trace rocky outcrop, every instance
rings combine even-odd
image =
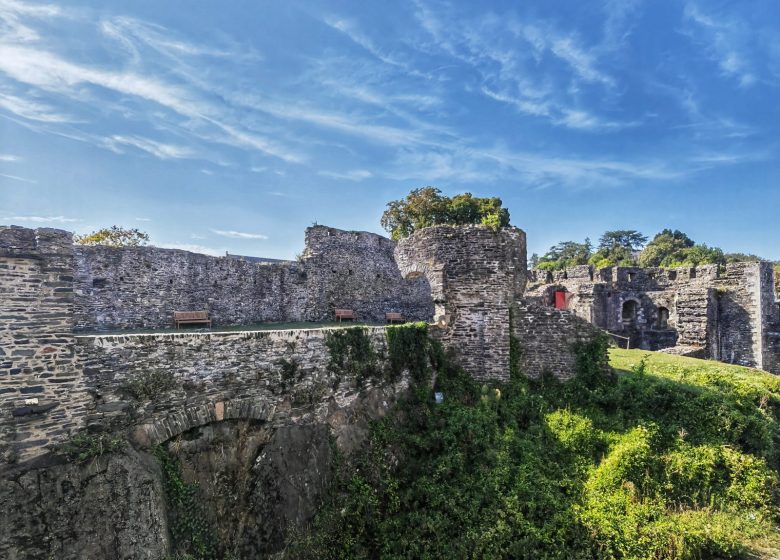
[[[166,517],[159,468],[151,457],[128,448],[120,453],[107,454],[83,464],[66,463],[40,464],[33,468],[27,467],[4,471],[0,480],[0,501],[3,505],[3,513],[0,517],[0,557],[9,560],[47,560],[53,558],[60,560],[92,558],[111,559],[141,559],[158,560],[166,556],[169,546]]]

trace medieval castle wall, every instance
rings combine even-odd
[[[398,265],[406,277],[425,275],[430,283],[436,310],[435,317],[441,328],[438,335],[446,345],[456,352],[463,367],[478,379],[508,380],[510,375],[511,341],[513,336],[520,350],[519,363],[522,373],[536,378],[545,372],[562,379],[570,378],[576,370],[574,346],[579,341],[591,339],[601,332],[586,321],[570,313],[553,310],[528,302],[524,298],[527,277],[526,236],[522,229],[510,228],[494,231],[483,226],[435,226],[417,232],[399,242],[395,252]]]
[[[669,270],[657,268],[619,267],[598,270],[586,265],[559,272],[532,271],[527,296],[530,301],[549,306],[555,305],[555,292],[565,292],[565,307],[599,327],[630,339],[632,346],[653,350],[666,349],[780,373],[779,347],[780,311],[774,289],[774,281],[771,263],[748,262],[728,264],[722,271],[715,265]]]
[[[394,242],[381,236],[366,232],[349,232],[321,226],[307,228],[305,249],[300,262],[256,263],[228,257],[214,257],[185,251],[150,247],[121,248],[101,247],[76,247],[74,253],[75,325],[76,331],[106,331],[110,330],[173,327],[173,310],[208,310],[215,325],[246,325],[269,322],[316,321],[333,320],[333,309],[345,307],[355,310],[358,319],[366,321],[383,321],[386,312],[400,312],[409,320],[430,320],[433,312],[429,287],[425,279],[406,280],[401,277],[393,257]]]
[[[436,318],[438,327],[430,331],[458,355],[461,366],[477,379],[508,380],[515,338],[522,372],[533,377],[546,372],[565,379],[574,373],[574,343],[597,335],[600,331],[573,313],[551,310],[523,299],[527,276],[525,232],[514,227],[495,231],[483,226],[439,226],[423,230],[398,243],[367,232],[347,232],[319,226],[307,229],[305,250],[300,261],[267,264],[154,248],[73,247],[70,233],[50,229],[0,228],[0,315],[5,319],[0,334],[0,445],[5,458],[28,459],[81,429],[108,430],[133,425],[136,443],[147,445],[166,440],[197,425],[232,418],[259,420],[279,427],[295,419],[319,417],[357,395],[354,380],[335,379],[329,369],[325,330],[203,332],[132,334],[125,329],[166,329],[172,326],[172,311],[207,309],[216,326],[269,322],[331,319],[335,307],[353,308],[360,319],[381,321],[387,311],[400,311],[407,320]],[[154,384],[171,379],[164,401],[136,402],[133,384]],[[384,329],[369,330],[375,348],[384,348]],[[113,329],[116,334],[88,334]]]

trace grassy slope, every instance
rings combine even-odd
[[[583,374],[573,383],[515,381],[495,388],[480,386],[455,369],[440,373],[437,390],[445,392],[445,404],[437,406],[421,391],[394,414],[375,426],[367,455],[342,469],[337,492],[322,509],[311,532],[290,545],[290,558],[584,558],[659,559],[780,558],[778,531],[778,474],[780,459],[780,378],[755,370],[718,363],[645,352],[612,349],[609,358],[618,375],[607,381]]]

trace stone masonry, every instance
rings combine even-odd
[[[0,447],[8,451],[8,442],[14,441],[12,454],[24,456],[27,452],[43,447],[53,439],[65,437],[70,431],[81,427],[89,400],[78,368],[75,363],[73,329],[73,250],[71,233],[45,228],[35,230],[12,227],[0,229]]]
[[[715,265],[670,270],[657,268],[619,267],[596,270],[589,266],[580,266],[559,272],[531,271],[527,299],[549,308],[556,304],[556,292],[564,294],[566,309],[607,331],[629,339],[632,347],[663,351],[719,360],[780,374],[780,309],[775,292],[772,265],[766,262],[729,263],[722,271]]]
[[[185,251],[150,247],[121,248],[77,246],[74,251],[75,327],[76,331],[100,331],[147,328],[172,328],[174,310],[208,310],[215,326],[246,325],[267,322],[317,321],[333,320],[333,309],[345,307],[354,309],[359,320],[384,321],[385,312],[401,312],[408,320],[429,320],[433,313],[429,287],[424,279],[408,281],[402,278],[393,258],[394,241],[372,233],[344,231],[321,226],[307,228],[305,249],[299,262],[257,263],[226,257],[214,257]]]
[[[554,311],[523,301],[527,270],[525,232],[513,227],[497,231],[481,226],[427,228],[398,243],[367,232],[347,232],[319,226],[307,229],[305,250],[300,261],[268,264],[146,247],[134,248],[74,247],[69,233],[50,229],[0,228],[0,312],[5,319],[0,334],[0,417],[1,449],[6,461],[31,459],[80,430],[99,431],[132,428],[135,443],[141,447],[159,443],[199,426],[228,419],[262,422],[277,428],[307,418],[323,418],[362,391],[352,381],[339,379],[329,369],[325,329],[137,334],[128,333],[100,334],[103,329],[170,328],[173,310],[207,309],[217,325],[330,318],[335,307],[353,308],[361,319],[381,320],[387,311],[400,311],[408,319],[428,319],[436,313],[438,326],[430,330],[457,353],[463,368],[480,380],[509,379],[512,335],[519,340],[523,372],[534,377],[545,371],[564,379],[574,373],[573,344],[599,332],[571,313]],[[155,383],[170,380],[163,400],[152,399],[139,403],[133,395],[133,383]],[[381,351],[385,343],[383,327],[369,330],[374,347]]]
[[[496,232],[484,226],[434,226],[417,232],[399,242],[396,248],[396,260],[405,278],[426,277],[431,286],[437,323],[443,327],[441,337],[446,345],[456,349],[465,369],[479,379],[508,379],[510,352],[510,310],[514,302],[520,299],[524,290],[526,275],[526,237],[522,229],[506,228]]]

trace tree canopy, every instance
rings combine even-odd
[[[724,265],[731,262],[756,261],[761,260],[757,255],[738,253],[725,253],[719,248],[702,243],[697,243],[686,234],[678,230],[665,229],[653,237],[652,241],[647,244],[647,237],[635,230],[617,230],[605,232],[599,239],[598,247],[594,253],[588,239],[583,243],[568,241],[553,246],[545,255],[538,259],[535,268],[546,270],[560,270],[582,264],[590,264],[598,268],[614,266],[634,266],[672,268],[710,264]]]
[[[103,228],[88,234],[75,236],[75,242],[82,245],[93,246],[99,245],[113,247],[120,247],[146,245],[149,241],[149,235],[145,232],[135,229],[124,228],[117,226],[112,226],[109,228]]]
[[[404,199],[389,202],[381,220],[382,227],[391,234],[392,239],[398,239],[409,236],[417,230],[432,226],[445,224],[454,225],[479,224],[486,225],[496,229],[509,225],[509,211],[502,206],[501,198],[485,198],[475,197],[469,192],[450,197],[444,196],[438,188],[428,186],[411,191]]]

